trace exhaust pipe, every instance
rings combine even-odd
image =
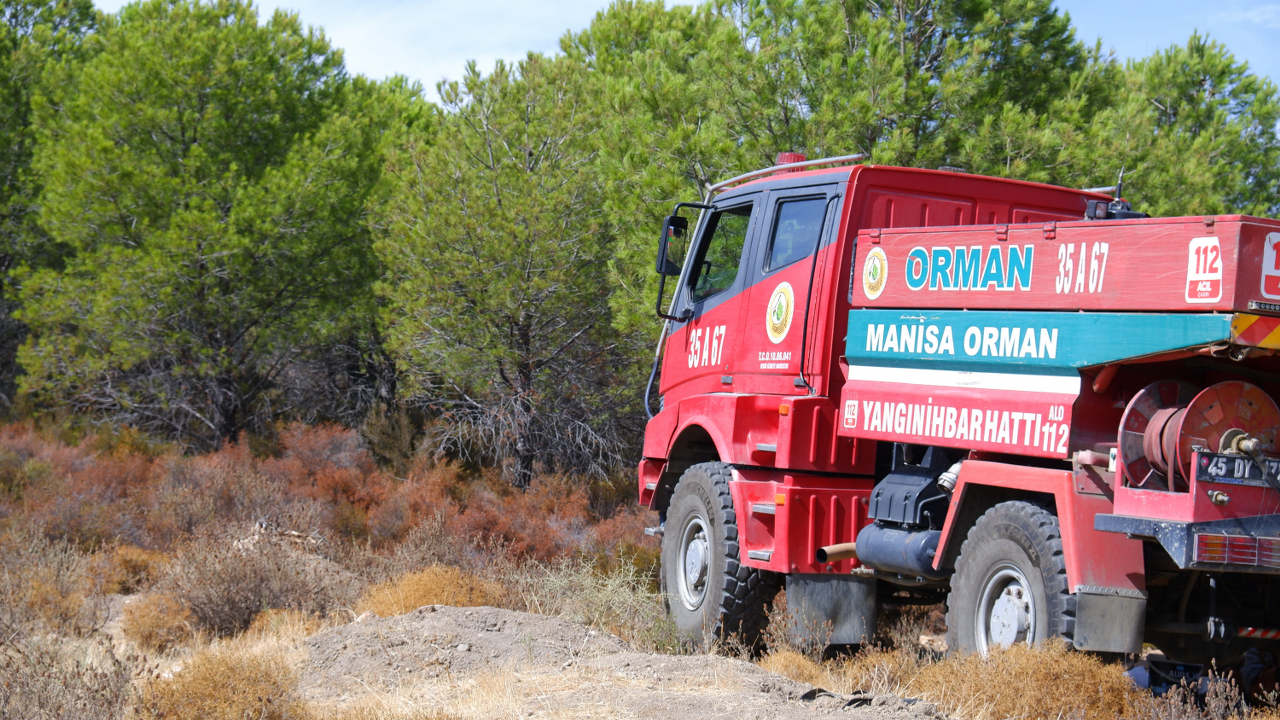
[[[817,563],[822,563],[837,562],[857,558],[856,547],[856,543],[850,542],[837,544],[817,549],[815,554]]]

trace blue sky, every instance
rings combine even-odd
[[[518,59],[530,50],[554,53],[565,30],[585,28],[608,0],[470,0],[466,2],[431,0],[364,0],[358,3],[339,0],[258,0],[263,9],[282,7],[298,12],[305,23],[322,26],[335,45],[344,49],[349,70],[377,78],[399,73],[421,81],[430,92],[440,78],[459,78],[468,59],[477,60],[482,69],[489,69],[497,58]],[[1119,58],[1139,58],[1175,43],[1184,43],[1195,29],[1222,41],[1258,73],[1280,80],[1280,0],[1055,0],[1055,5],[1070,14],[1080,37],[1088,42],[1101,38],[1105,49],[1114,50]],[[98,0],[98,7],[113,12],[124,4],[121,0]]]

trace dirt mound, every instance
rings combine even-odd
[[[368,614],[355,622],[314,635],[305,642],[310,655],[302,689],[308,699],[329,699],[370,686],[388,688],[427,678],[457,678],[490,671],[516,671],[529,668],[566,667],[575,661],[623,652],[626,648],[620,639],[562,619],[487,607],[463,608],[429,605],[404,615],[384,619]]]
[[[440,707],[468,718],[527,716],[573,718],[615,717],[790,718],[834,716],[888,720],[920,720],[936,715],[933,705],[890,696],[836,695],[784,678],[748,662],[712,655],[671,656],[632,652],[618,638],[563,619],[486,607],[466,608],[429,605],[404,615],[388,618],[372,616],[319,633],[305,641],[308,657],[302,666],[300,690],[304,699],[325,706],[381,705],[423,708]]]

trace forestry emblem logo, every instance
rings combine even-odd
[[[775,344],[781,343],[788,333],[794,312],[794,293],[789,283],[783,281],[775,289],[771,295],[766,314],[766,331],[771,342]]]
[[[873,248],[868,255],[864,264],[863,283],[864,293],[868,299],[875,300],[880,296],[886,286],[888,267],[887,257],[881,248]]]

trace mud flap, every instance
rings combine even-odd
[[[858,644],[871,641],[877,629],[876,578],[846,575],[790,574],[786,580],[786,601],[789,614],[788,631],[793,639],[802,643],[843,644]]]
[[[1087,586],[1077,586],[1076,591],[1077,605],[1073,644],[1076,649],[1099,652],[1141,653],[1146,611],[1146,596],[1134,590]]]

